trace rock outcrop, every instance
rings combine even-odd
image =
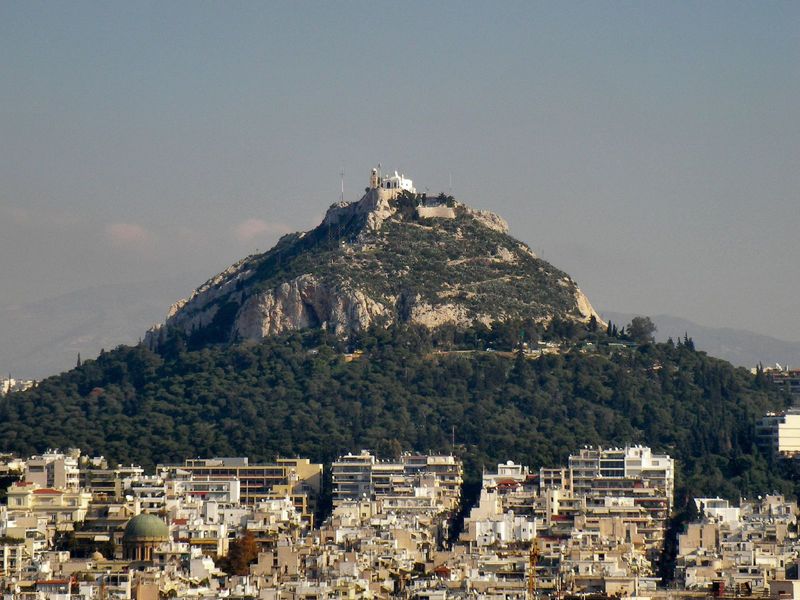
[[[509,231],[508,223],[503,218],[496,214],[489,211],[472,209],[468,207],[465,207],[467,213],[477,221],[487,227],[500,233],[507,234]]]
[[[234,332],[237,338],[256,339],[304,328],[326,326],[338,334],[345,334],[352,330],[366,329],[376,317],[386,315],[387,308],[358,290],[345,290],[328,287],[312,275],[306,274],[284,283],[274,289],[252,295],[244,301],[237,317]]]
[[[393,215],[396,211],[395,207],[390,201],[378,194],[376,190],[371,190],[364,195],[360,201],[351,203],[341,202],[333,204],[328,210],[322,224],[324,226],[334,226],[349,222],[354,218],[363,217],[365,226],[368,231],[374,231],[379,229],[384,221]]]

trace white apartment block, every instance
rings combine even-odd
[[[463,476],[462,463],[454,457],[449,455],[404,454],[396,461],[380,461],[367,450],[362,450],[360,454],[347,454],[332,463],[331,468],[333,487],[333,503],[335,507],[346,501],[367,500],[390,496],[421,496],[420,487],[436,488],[435,503],[447,510],[454,510],[458,503]]]
[[[201,500],[205,502],[214,501],[219,503],[238,504],[241,499],[241,485],[238,479],[230,477],[213,477],[193,476],[188,479],[175,481],[175,487],[176,493],[180,495]]]
[[[356,455],[349,453],[331,464],[331,470],[333,489],[333,505],[337,506],[346,500],[358,500],[370,498],[373,492],[373,467],[378,460],[368,450],[363,450],[360,454]]]
[[[639,480],[649,487],[659,489],[668,500],[667,511],[671,512],[674,489],[674,476],[675,472],[674,459],[666,455],[653,454],[649,447],[639,446],[628,446],[621,448],[586,447],[569,457],[569,466],[572,473],[573,490],[576,495],[597,496],[611,495],[629,487],[623,484],[621,480]],[[619,486],[614,485],[614,480],[620,482]]]
[[[157,475],[142,475],[134,478],[124,480],[124,484],[125,494],[133,499],[137,506],[137,511],[149,513],[157,513],[167,508],[167,499],[169,486],[163,478]]]
[[[494,473],[484,471],[482,475],[482,484],[484,488],[493,487],[500,485],[506,486],[514,484],[520,484],[526,481],[530,475],[528,467],[514,463],[512,460],[497,465],[497,471]]]
[[[792,410],[784,413],[768,413],[760,422],[756,430],[758,443],[778,455],[784,457],[792,457],[800,454],[800,411]]]
[[[79,463],[80,451],[76,450],[69,451],[65,454],[57,451],[48,450],[45,454],[30,457],[26,462],[24,473],[24,481],[34,483],[43,488],[51,488],[63,490],[78,490],[80,486],[80,476]]]

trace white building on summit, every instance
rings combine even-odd
[[[380,166],[377,168],[373,168],[371,173],[370,184],[370,189],[377,189],[380,200],[391,200],[404,191],[412,193],[416,193],[412,180],[405,177],[404,174],[399,174],[395,170],[393,175],[382,177]]]

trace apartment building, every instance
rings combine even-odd
[[[358,500],[371,498],[375,490],[373,483],[373,468],[377,463],[377,458],[365,449],[358,454],[349,453],[331,464],[331,473],[333,485],[333,505],[337,506],[346,500]],[[376,477],[380,492],[388,492],[391,488],[391,477],[398,473],[398,465],[389,462],[389,465],[376,469]],[[401,475],[403,469],[399,469]]]
[[[333,487],[333,505],[338,506],[346,501],[371,500],[384,496],[405,496],[414,495],[416,488],[423,486],[436,490],[435,503],[444,505],[449,510],[456,507],[459,501],[463,476],[463,469],[461,461],[450,455],[430,455],[411,453],[403,454],[397,461],[380,461],[367,450],[363,450],[358,454],[348,453],[332,463],[331,468]]]
[[[793,395],[795,398],[800,397],[800,369],[794,369],[784,368],[777,364],[775,368],[764,369],[764,374],[772,384],[779,388],[784,390]]]
[[[80,462],[79,481],[80,487],[89,490],[96,500],[122,500],[125,480],[131,480],[140,477],[144,474],[144,469],[137,465],[119,465],[111,468],[104,457],[100,456],[91,458],[87,457],[81,457]]]
[[[687,525],[685,533],[679,535],[675,576],[687,589],[704,590],[717,581],[736,594],[767,594],[773,583],[793,579],[800,543],[797,533],[798,504],[778,495],[768,495],[754,500],[741,500],[740,506],[731,506],[727,500],[716,498],[696,498],[695,503],[701,511],[701,518]]]
[[[667,455],[654,455],[649,447],[639,446],[627,446],[623,448],[586,447],[569,456],[569,465],[572,475],[572,484],[575,495],[579,495],[599,497],[632,494],[643,487],[660,490],[667,513],[671,512],[674,493],[674,460]]]
[[[790,458],[800,454],[800,409],[794,409],[786,412],[770,413],[764,416],[756,427],[756,433],[757,443],[763,448],[781,457]]]
[[[207,479],[214,480],[233,478],[239,481],[241,503],[251,505],[274,498],[290,497],[296,507],[308,521],[312,521],[322,484],[322,464],[311,463],[309,459],[295,458],[277,459],[274,463],[251,464],[246,456],[189,459],[179,465],[159,465],[156,470],[165,477],[172,479],[181,479],[188,475],[197,480]]]
[[[22,481],[14,484],[8,488],[7,493],[9,517],[30,515],[36,517],[46,517],[49,528],[53,530],[71,530],[74,522],[83,522],[87,514],[91,499],[91,494],[84,491],[42,487],[32,482]]]
[[[36,484],[42,488],[54,488],[68,490],[76,490],[80,488],[79,449],[63,453],[49,449],[46,453],[30,457],[26,462],[24,473],[24,481]]]
[[[20,578],[24,567],[27,554],[25,544],[23,540],[0,538],[0,580],[4,578]]]

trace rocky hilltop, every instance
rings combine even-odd
[[[526,245],[510,236],[505,220],[489,212],[476,210],[443,195],[433,199],[408,191],[390,193],[373,186],[359,201],[331,205],[322,223],[311,231],[286,235],[268,252],[246,257],[196,289],[191,297],[172,305],[165,323],[148,331],[147,342],[156,347],[167,331],[179,330],[199,341],[222,342],[243,339],[255,340],[297,329],[322,327],[344,336],[378,323],[411,322],[434,328],[445,324],[464,325],[516,318],[531,318],[544,323],[556,318],[585,322],[597,314],[571,277],[539,258]]]

